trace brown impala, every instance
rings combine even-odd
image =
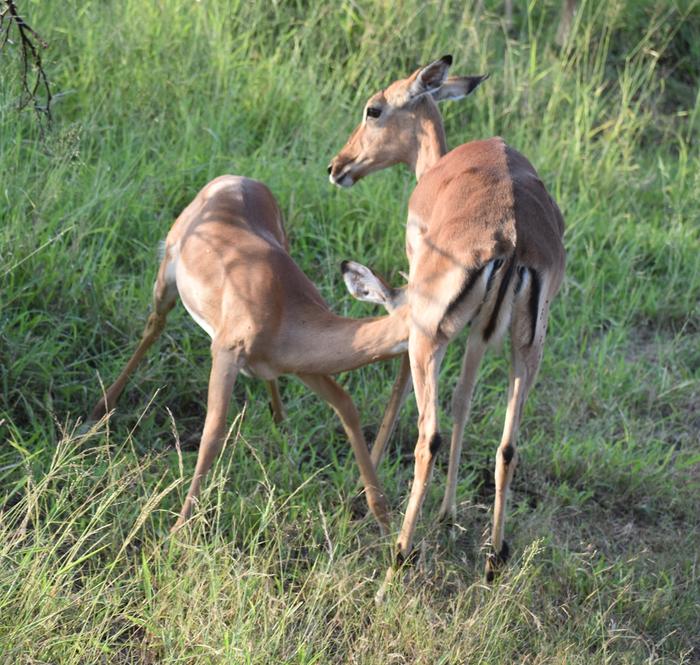
[[[505,502],[517,460],[516,438],[526,397],[534,381],[541,359],[550,305],[561,284],[565,267],[562,215],[529,161],[499,138],[469,142],[447,152],[442,120],[436,102],[462,98],[474,90],[486,77],[447,77],[452,57],[447,55],[371,96],[364,108],[362,121],[329,166],[330,182],[348,188],[368,174],[401,162],[414,169],[418,182],[409,202],[405,247],[410,265],[407,298],[411,311],[408,353],[419,413],[414,479],[398,543],[397,567],[411,554],[414,531],[441,441],[438,429],[438,375],[446,346],[467,324],[471,326],[459,382],[452,398],[453,425],[447,484],[440,517],[453,519],[456,512],[456,483],[464,429],[480,362],[488,345],[496,343],[510,328],[512,361],[505,426],[496,457],[495,482],[496,486],[491,548],[485,569],[489,581],[508,556],[508,546],[504,538]],[[409,369],[404,360],[380,438],[371,457],[378,462],[403,396],[407,393]],[[388,570],[387,583],[394,572]]]
[[[252,179],[228,175],[217,178],[206,185],[176,220],[165,241],[164,254],[154,286],[153,306],[142,339],[125,368],[94,409],[90,419],[95,420],[114,407],[131,373],[163,330],[168,312],[174,307],[178,295],[191,316],[211,337],[212,366],[209,382],[206,417],[194,477],[174,530],[184,524],[190,515],[204,477],[222,447],[228,406],[238,371],[267,380],[276,421],[285,417],[275,379],[282,373],[294,374],[335,409],[349,438],[358,463],[369,506],[385,533],[389,527],[389,510],[361,431],[358,413],[349,395],[329,376],[405,352],[408,331],[403,289],[390,289],[381,279],[359,264],[347,262],[342,265],[346,280],[352,279],[354,287],[386,307],[390,315],[376,318],[352,319],[333,315],[313,284],[290,257],[280,209],[268,187]]]

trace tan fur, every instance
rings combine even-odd
[[[133,369],[163,330],[167,313],[174,305],[178,294],[191,315],[212,337],[212,366],[206,419],[195,474],[176,527],[186,522],[196,501],[203,478],[222,446],[228,405],[238,371],[267,380],[275,420],[285,417],[275,379],[281,374],[294,373],[336,410],[350,439],[359,467],[369,505],[383,529],[389,528],[389,509],[365,444],[355,406],[343,389],[328,376],[396,355],[406,347],[408,307],[397,302],[386,303],[393,310],[390,316],[361,319],[343,318],[332,313],[318,291],[289,255],[280,209],[268,188],[260,182],[237,176],[221,176],[205,186],[175,222],[166,239],[165,250],[154,288],[154,305],[143,338],[124,370],[92,411],[93,420],[113,408]]]
[[[410,268],[407,296],[411,309],[409,355],[419,414],[414,481],[398,543],[398,563],[410,555],[416,522],[432,472],[439,439],[438,426],[438,374],[447,343],[468,323],[472,325],[460,381],[452,400],[454,421],[447,486],[440,516],[454,518],[456,510],[455,492],[463,432],[480,362],[488,344],[493,344],[510,328],[513,359],[505,428],[496,462],[496,495],[492,544],[494,552],[487,565],[489,573],[507,554],[503,539],[505,499],[517,458],[515,443],[523,406],[540,362],[550,304],[563,279],[565,260],[562,238],[564,227],[561,214],[529,161],[498,137],[464,144],[447,153],[441,117],[434,100],[460,98],[472,91],[485,77],[446,77],[452,57],[445,56],[371,97],[366,107],[382,108],[379,118],[366,118],[330,164],[331,181],[347,187],[384,166],[402,161],[415,171],[418,183],[409,201],[406,247]],[[409,378],[400,376],[392,395],[403,396]],[[394,423],[384,422],[383,431],[390,432]],[[399,411],[393,403],[390,418]],[[381,458],[381,449],[372,457]]]

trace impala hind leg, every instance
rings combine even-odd
[[[438,519],[453,521],[456,517],[456,491],[460,460],[465,426],[468,419],[479,367],[486,349],[486,345],[480,331],[476,331],[469,336],[458,383],[453,394],[452,404],[453,426],[451,438],[450,454],[446,488]]]
[[[240,354],[236,351],[217,347],[212,345],[212,364],[209,382],[207,401],[207,411],[195,469],[189,490],[178,519],[171,531],[179,529],[189,518],[198,497],[203,479],[221,450],[226,432],[226,423],[228,408],[235,381],[241,362]]]
[[[393,566],[388,569],[383,583],[375,596],[377,605],[382,602],[395,573],[409,558],[412,552],[414,532],[432,473],[437,452],[441,443],[438,427],[438,396],[437,392],[439,371],[447,344],[429,337],[414,328],[409,336],[409,352],[411,371],[419,415],[418,426],[419,430],[418,439],[414,452],[415,461],[413,482],[400,533],[396,545],[396,558]]]
[[[504,538],[504,532],[507,498],[517,463],[517,437],[527,396],[535,380],[541,360],[547,324],[548,308],[546,303],[539,308],[535,321],[531,316],[523,316],[522,309],[515,311],[512,329],[512,359],[508,395],[508,402],[503,433],[496,455],[495,474],[495,492],[493,521],[491,542],[492,552],[487,559],[485,571],[487,581],[492,581],[499,568],[505,563],[510,554],[509,547]],[[523,325],[523,321],[527,321],[527,325]]]
[[[129,378],[148,350],[161,334],[165,326],[168,313],[174,307],[178,293],[167,256],[161,263],[158,275],[154,286],[152,312],[149,316],[139,344],[124,368],[112,385],[107,389],[104,396],[97,402],[92,411],[89,420],[94,421],[98,420],[107,412],[113,409]]]
[[[438,380],[440,368],[447,345],[446,341],[437,341],[413,329],[409,341],[409,353],[419,415],[418,424],[418,438],[414,453],[415,461],[413,483],[400,534],[397,543],[397,565],[401,565],[411,553],[414,531],[431,477],[437,452],[441,444],[438,419]]]
[[[390,512],[388,503],[372,462],[368,448],[361,430],[359,415],[351,397],[331,378],[324,375],[305,375],[298,376],[309,388],[332,406],[338,416],[349,439],[359,468],[360,474],[365,490],[366,498],[369,508],[377,520],[383,536],[388,533],[390,526]]]

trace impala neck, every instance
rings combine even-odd
[[[420,102],[418,127],[416,141],[409,166],[415,171],[417,180],[439,160],[447,151],[445,134],[442,119],[436,104],[432,99],[426,99]]]
[[[332,315],[320,322],[317,330],[307,336],[309,347],[304,359],[304,373],[332,374],[349,370],[403,353],[407,347],[409,306],[402,306],[389,315],[375,318],[353,319]]]

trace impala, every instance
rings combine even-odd
[[[117,379],[93,408],[91,420],[97,420],[114,407],[131,373],[164,329],[166,318],[179,296],[188,312],[211,338],[212,363],[208,391],[206,417],[193,479],[174,530],[185,524],[190,515],[204,477],[222,447],[229,402],[238,372],[266,380],[276,421],[284,416],[276,380],[283,373],[296,374],[305,384],[333,407],[340,419],[354,450],[369,507],[384,533],[389,529],[389,509],[362,433],[357,409],[348,394],[329,375],[404,353],[408,334],[407,312],[402,290],[392,290],[379,278],[359,264],[344,263],[344,272],[363,293],[372,293],[375,302],[382,302],[390,313],[384,317],[357,319],[340,317],[331,312],[318,290],[291,258],[281,213],[275,198],[264,184],[247,178],[227,175],[217,178],[206,185],[176,220],[165,241],[164,252],[154,287],[153,306],[139,345]]]
[[[505,425],[495,462],[495,500],[490,552],[485,566],[488,581],[510,554],[504,535],[506,499],[517,461],[516,439],[526,397],[535,379],[541,359],[550,305],[562,282],[565,266],[562,215],[529,161],[499,138],[469,142],[447,152],[442,120],[436,102],[466,97],[487,77],[447,77],[452,58],[448,55],[375,93],[365,105],[362,121],[329,166],[330,181],[347,188],[369,173],[403,162],[414,171],[418,182],[410,198],[406,234],[406,250],[410,266],[406,296],[410,309],[408,354],[419,414],[414,478],[398,542],[395,567],[388,570],[385,588],[393,573],[411,554],[414,532],[441,441],[438,425],[438,374],[447,345],[468,323],[471,327],[458,384],[452,398],[453,425],[447,483],[440,518],[454,519],[456,512],[456,484],[463,435],[479,366],[487,346],[497,343],[510,328],[512,358]],[[377,441],[372,456],[378,462],[408,385],[409,369],[405,361],[395,385],[381,440]]]

